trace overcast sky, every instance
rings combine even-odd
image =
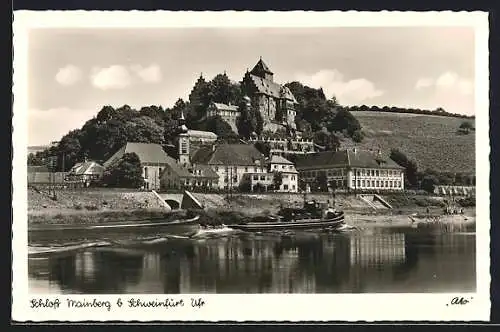
[[[58,139],[72,129],[79,128],[105,105],[120,106],[126,104],[138,108],[147,105],[161,105],[168,108],[180,97],[186,99],[194,83],[201,73],[208,79],[225,70],[232,80],[240,81],[246,69],[251,69],[261,56],[274,73],[275,81],[282,83],[297,80],[312,87],[323,88],[328,97],[335,95],[343,105],[362,105],[397,106],[430,109],[441,107],[450,112],[474,115],[474,28],[420,27],[398,28],[349,28],[201,29],[197,28],[185,29],[35,29],[29,33],[29,145],[42,145]]]

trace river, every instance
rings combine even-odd
[[[434,234],[374,229],[366,231],[337,234],[298,233],[294,234],[254,234],[231,232],[216,234],[202,234],[194,238],[165,238],[160,236],[155,239],[115,242],[111,245],[89,248],[77,247],[71,251],[62,251],[29,258],[29,293],[74,294],[135,294],[230,293],[376,293],[475,292],[476,285],[475,233],[456,233]]]

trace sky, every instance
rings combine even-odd
[[[39,28],[30,30],[28,49],[28,99],[29,145],[43,145],[60,138],[69,131],[81,127],[85,121],[95,116],[104,105],[118,107],[126,104],[136,108],[149,105],[171,106],[179,98],[187,99],[193,85],[201,73],[207,80],[225,71],[232,80],[240,82],[247,68],[251,69],[261,57],[274,73],[274,81],[281,83],[297,80],[311,87],[322,87],[327,97],[336,96],[341,105],[361,105],[394,106],[427,109],[443,108],[449,112],[474,115],[474,29],[466,27],[343,27],[326,28],[136,28],[132,29],[92,28],[65,29]]]

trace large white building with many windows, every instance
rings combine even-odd
[[[354,149],[339,151],[328,151],[304,155],[297,158],[296,167],[299,173],[300,178],[314,190],[321,178],[326,178],[329,185],[341,189],[346,189],[364,191],[400,191],[404,190],[404,169],[389,158],[383,157],[380,152],[365,151]]]

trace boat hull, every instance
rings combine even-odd
[[[28,242],[53,241],[62,240],[66,241],[71,240],[95,240],[112,238],[131,237],[137,237],[155,234],[161,234],[181,236],[191,236],[197,233],[201,227],[198,221],[199,216],[189,219],[173,221],[164,221],[116,222],[104,224],[90,225],[47,225],[28,228]]]
[[[327,219],[306,219],[286,222],[282,221],[274,222],[251,222],[243,224],[238,224],[230,226],[231,228],[246,231],[262,231],[285,230],[303,230],[326,229],[336,228],[344,224],[344,216],[342,215],[335,218]]]

